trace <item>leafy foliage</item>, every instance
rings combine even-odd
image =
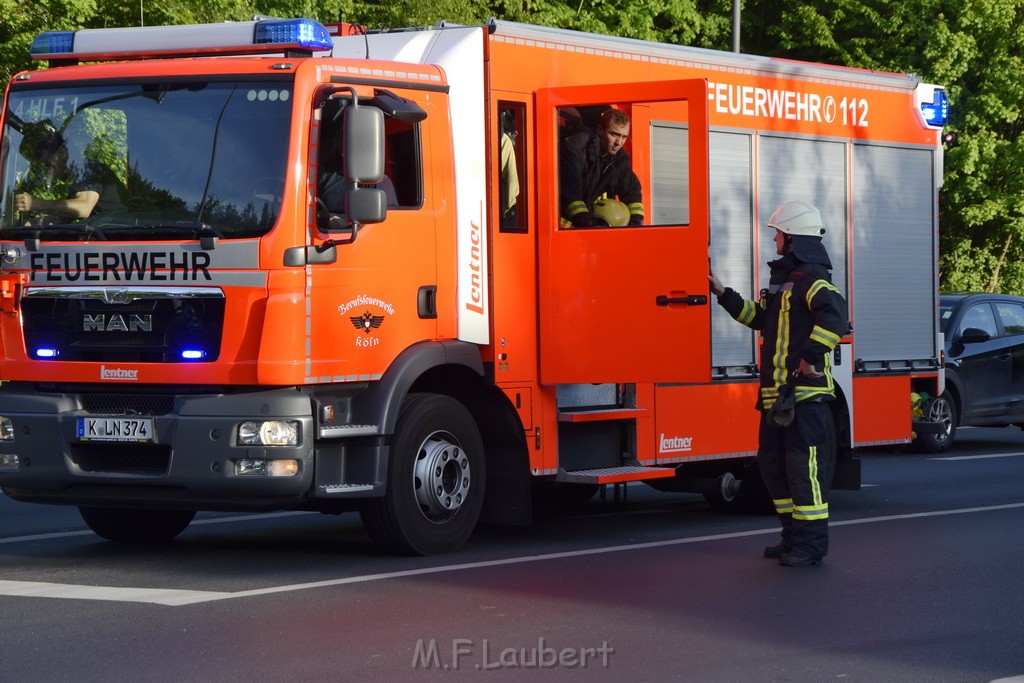
[[[742,49],[746,52],[863,68],[916,73],[926,81],[946,85],[952,99],[954,118],[948,130],[956,139],[947,145],[941,207],[941,267],[943,288],[950,290],[986,290],[1024,294],[1024,141],[1021,115],[1024,105],[1024,0],[909,0],[900,4],[884,0],[745,0],[742,18]],[[162,0],[140,0],[138,5],[107,0],[45,0],[29,5],[11,0],[0,0],[0,76],[5,82],[22,69],[38,68],[26,56],[31,39],[41,31],[90,27],[177,24],[249,19],[255,12],[275,16],[307,16],[323,21],[347,21],[375,28],[433,25],[440,20],[466,24],[482,23],[491,17],[637,38],[728,50],[732,43],[732,0],[358,0]]]

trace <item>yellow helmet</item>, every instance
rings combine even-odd
[[[602,197],[594,201],[592,214],[597,218],[605,222],[608,226],[615,227],[620,227],[625,226],[629,223],[630,217],[630,213],[628,207],[619,200]]]

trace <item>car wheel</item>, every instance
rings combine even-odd
[[[483,499],[485,479],[483,445],[477,426],[468,410],[456,400],[446,396],[430,394],[410,394],[403,403],[391,442],[387,490],[384,497],[369,500],[360,512],[366,531],[378,545],[392,552],[424,555],[455,550],[469,538],[479,519]]]
[[[933,398],[927,405],[925,409],[925,415],[928,421],[940,423],[943,428],[935,433],[917,435],[916,443],[917,447],[924,452],[935,453],[946,452],[953,442],[957,426],[957,418],[956,408],[947,391],[939,396]]]

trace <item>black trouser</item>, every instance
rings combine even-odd
[[[824,557],[828,550],[828,494],[835,460],[834,445],[828,438],[832,418],[828,404],[820,402],[803,402],[796,405],[794,422],[787,427],[778,427],[771,422],[766,411],[762,414],[759,436],[758,462],[760,471],[781,521],[783,542],[814,557]]]

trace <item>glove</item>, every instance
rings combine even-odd
[[[595,224],[593,214],[584,211],[577,214],[572,217],[571,221],[574,227],[593,227]]]
[[[795,415],[795,392],[792,384],[788,383],[780,387],[779,394],[775,402],[769,412],[769,418],[772,423],[779,427],[786,427],[793,423]]]
[[[627,225],[631,227],[635,227],[643,225],[644,221],[644,216],[640,215],[632,214]]]

